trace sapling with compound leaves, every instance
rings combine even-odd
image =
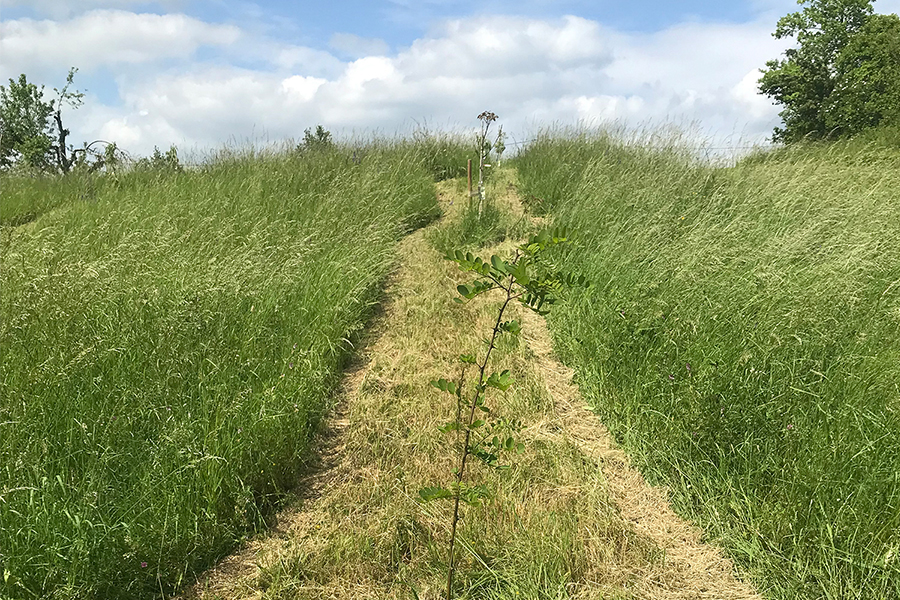
[[[456,405],[456,418],[439,429],[444,433],[456,432],[459,439],[458,466],[453,469],[454,481],[447,487],[435,486],[422,489],[419,493],[423,500],[450,499],[453,505],[449,551],[446,597],[451,600],[456,563],[455,550],[461,502],[475,507],[490,494],[484,486],[467,484],[466,470],[470,457],[493,469],[510,468],[501,462],[501,455],[514,451],[521,454],[525,445],[515,437],[522,427],[517,420],[500,417],[485,403],[488,389],[506,391],[513,383],[509,370],[488,372],[487,366],[500,335],[520,335],[522,325],[516,320],[502,320],[510,304],[515,301],[541,315],[547,314],[565,286],[586,286],[586,278],[557,271],[545,255],[548,248],[572,242],[570,233],[561,227],[539,233],[518,247],[510,261],[493,254],[489,261],[458,250],[445,256],[464,271],[474,273],[476,277],[472,282],[459,285],[456,289],[462,298],[469,300],[486,293],[498,291],[503,298],[482,360],[472,353],[459,356],[463,367],[458,378],[451,380],[443,378],[430,382],[434,387],[455,397]],[[478,372],[476,381],[466,390],[466,369],[475,367]],[[455,296],[454,301],[462,303],[463,299]]]

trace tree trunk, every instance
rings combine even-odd
[[[63,127],[61,115],[61,110],[58,109],[54,116],[58,130],[58,144],[55,149],[56,151],[58,166],[63,174],[67,174],[71,168],[72,162],[71,158],[67,154],[66,139],[69,131]]]

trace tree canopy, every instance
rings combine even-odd
[[[839,75],[835,93],[841,104],[832,113],[830,126],[842,132],[851,133],[882,124],[900,125],[900,18],[896,14],[886,15],[875,14],[871,16],[859,33],[851,39],[836,59],[836,65]]]
[[[819,139],[851,135],[868,128],[884,124],[900,124],[900,19],[895,15],[874,14],[871,0],[800,0],[803,9],[780,18],[773,36],[779,39],[794,37],[799,45],[784,52],[784,58],[768,61],[759,83],[759,90],[784,107],[780,113],[784,127],[776,127],[773,136],[775,140],[789,143],[804,139]]]
[[[9,87],[0,85],[0,168],[6,168],[20,162],[30,167],[42,170],[56,170],[66,174],[76,163],[76,157],[83,157],[88,148],[74,150],[66,141],[70,131],[63,126],[62,111],[64,104],[76,109],[82,104],[83,94],[72,87],[76,68],[71,68],[68,73],[65,85],[60,89],[54,88],[55,99],[48,101],[44,99],[44,88],[28,82],[25,74],[21,74],[17,80],[9,79]]]
[[[21,74],[18,80],[9,79],[9,87],[0,86],[0,166],[7,167],[20,160],[30,166],[37,168],[46,168],[53,141],[50,135],[50,117],[53,111],[52,104],[43,100],[43,88],[28,82],[25,74]]]

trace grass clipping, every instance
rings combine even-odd
[[[305,496],[281,517],[272,535],[251,543],[199,582],[187,596],[203,598],[441,598],[445,580],[449,504],[421,503],[417,491],[428,483],[446,480],[454,459],[446,437],[436,429],[450,418],[454,405],[427,383],[457,368],[460,348],[479,349],[497,311],[490,296],[458,306],[449,297],[463,276],[425,241],[428,232],[419,231],[400,243],[400,265],[388,285],[386,306],[357,364],[345,379],[338,403],[321,440],[320,464],[301,485]],[[568,371],[552,357],[544,320],[521,309],[515,317],[524,320],[524,337],[502,337],[493,365],[509,368],[518,383],[496,400],[499,411],[522,419],[527,450],[502,474],[473,468],[471,484],[485,483],[495,495],[480,508],[467,508],[462,523],[457,591],[465,598],[755,598],[753,591],[732,577],[732,566],[714,550],[699,543],[698,534],[667,509],[664,491],[649,489],[621,452],[612,447],[605,429],[585,409]],[[452,181],[441,186],[440,197],[452,220],[464,208]],[[500,177],[493,187],[508,192],[497,200],[520,212],[511,182]],[[509,240],[485,252],[501,252],[514,246]]]

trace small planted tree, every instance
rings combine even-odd
[[[498,130],[497,137],[493,145],[493,148],[496,154],[497,158],[497,166],[499,167],[501,162],[503,153],[505,152],[506,148],[505,139],[506,141],[506,135],[501,124]]]
[[[492,469],[510,468],[500,460],[505,453],[524,451],[524,444],[515,437],[522,427],[517,420],[499,415],[488,404],[486,396],[489,390],[506,391],[513,383],[509,370],[491,371],[487,368],[500,335],[520,335],[522,325],[516,320],[504,320],[507,310],[513,301],[541,315],[547,314],[564,286],[587,285],[584,277],[557,271],[545,255],[551,247],[570,242],[570,233],[560,228],[540,233],[518,247],[510,261],[493,254],[488,262],[458,249],[445,258],[458,264],[463,271],[473,273],[474,281],[457,286],[459,296],[453,299],[461,303],[486,293],[498,292],[502,300],[483,356],[464,354],[459,358],[463,366],[458,378],[451,380],[443,378],[430,382],[435,387],[455,398],[455,419],[439,428],[442,433],[455,433],[457,437],[457,465],[452,469],[453,479],[449,485],[423,488],[419,493],[424,501],[447,499],[453,504],[449,550],[446,598],[451,599],[456,563],[455,550],[461,503],[477,507],[490,493],[484,486],[470,484],[467,478],[467,468],[473,459]],[[466,371],[472,367],[478,372],[471,385],[466,385]]]
[[[485,111],[476,117],[481,121],[481,129],[478,138],[479,160],[479,175],[478,192],[479,196],[478,215],[481,216],[485,197],[484,178],[485,161],[489,154],[492,146],[491,142],[487,139],[491,124],[499,118],[494,112]]]

